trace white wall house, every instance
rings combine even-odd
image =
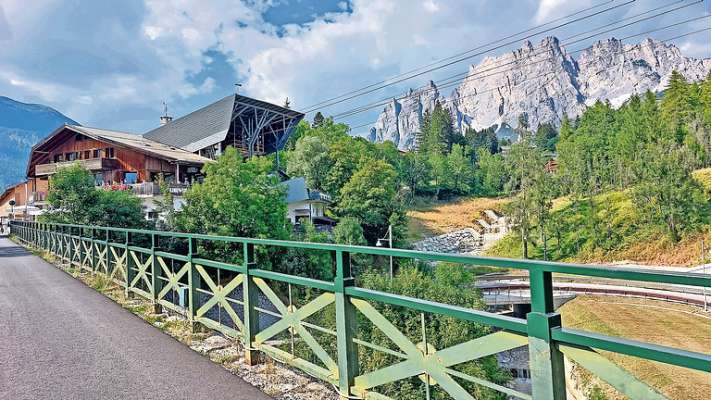
[[[287,216],[294,226],[306,219],[317,226],[333,226],[335,221],[326,216],[326,212],[331,203],[330,196],[317,190],[309,189],[303,177],[296,177],[283,182],[287,189],[286,199],[288,208]]]

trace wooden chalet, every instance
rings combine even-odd
[[[141,136],[128,133],[71,125],[66,125],[59,128],[32,148],[27,169],[27,175],[37,199],[42,199],[48,188],[48,178],[64,166],[78,164],[92,172],[97,186],[126,186],[155,182],[161,173],[169,183],[186,185],[200,179],[202,166],[211,160],[185,150],[147,139]]]
[[[174,195],[180,196],[191,183],[202,180],[202,167],[213,160],[229,146],[237,148],[247,157],[278,152],[282,148],[304,114],[287,108],[239,95],[233,94],[175,120],[165,115],[161,117],[161,126],[142,135],[75,125],[61,126],[32,148],[26,171],[28,179],[24,187],[27,194],[17,196],[17,207],[44,207],[51,176],[63,167],[77,163],[92,172],[96,186],[111,190],[131,190],[141,197],[151,197],[161,194],[156,181],[161,174],[169,184]],[[153,201],[144,201],[148,218],[154,217]]]

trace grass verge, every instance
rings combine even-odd
[[[711,313],[706,313],[695,307],[659,301],[618,297],[609,297],[581,296],[567,303],[560,309],[565,327],[595,332],[684,349],[708,354],[711,350]],[[711,380],[708,373],[688,369],[611,353],[603,352],[604,355],[640,379],[659,390],[671,399],[706,400],[711,392]],[[617,400],[624,398],[605,385],[598,386],[593,383],[593,388],[604,393],[604,398]]]

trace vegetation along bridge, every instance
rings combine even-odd
[[[557,400],[566,398],[564,357],[579,365],[632,399],[661,399],[665,397],[600,354],[600,350],[711,373],[711,355],[562,327],[560,315],[554,311],[552,273],[631,281],[711,287],[711,277],[701,274],[608,268],[535,261],[526,261],[455,255],[392,249],[255,239],[101,227],[23,222],[12,222],[11,233],[28,245],[42,249],[79,268],[106,275],[125,288],[126,293],[146,297],[161,307],[186,314],[193,324],[200,324],[243,342],[248,362],[258,362],[258,355],[263,353],[335,385],[343,398],[387,399],[382,388],[419,376],[423,386],[422,398],[453,398],[459,400],[478,398],[479,390],[498,391],[512,398]],[[521,319],[359,287],[357,277],[351,277],[351,260],[368,256],[379,256],[527,270],[530,276],[531,312]],[[529,349],[532,395],[482,378],[471,365],[491,355],[525,346]],[[288,249],[331,254],[334,266],[333,280],[326,281],[268,270],[271,255]],[[434,316],[445,316],[492,329],[471,331],[485,333],[446,348],[434,348],[433,343],[439,328],[429,325]],[[413,322],[391,317],[393,312],[417,316],[422,336],[405,335],[403,326]],[[260,314],[273,316],[272,322],[260,325]],[[220,308],[219,317],[210,310]],[[297,293],[303,300],[293,300]]]

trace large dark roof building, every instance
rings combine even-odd
[[[213,159],[230,145],[242,151],[245,157],[268,154],[280,150],[299,122],[305,114],[290,109],[237,94],[233,94],[173,121],[169,121],[161,126],[144,134],[145,138],[177,147]]]
[[[65,166],[79,164],[92,173],[96,185],[111,190],[131,190],[138,195],[147,198],[161,194],[161,188],[156,182],[162,178],[169,186],[171,193],[179,197],[191,183],[203,181],[202,166],[211,162],[229,146],[235,147],[246,157],[269,154],[280,150],[304,115],[291,109],[239,95],[233,94],[173,121],[166,114],[160,118],[161,126],[142,135],[73,125],[62,125],[32,148],[27,168],[27,181],[14,199],[18,206],[25,206],[25,216],[29,215],[29,207],[44,206],[49,184],[49,177]],[[146,211],[153,214],[153,201],[146,201]]]

